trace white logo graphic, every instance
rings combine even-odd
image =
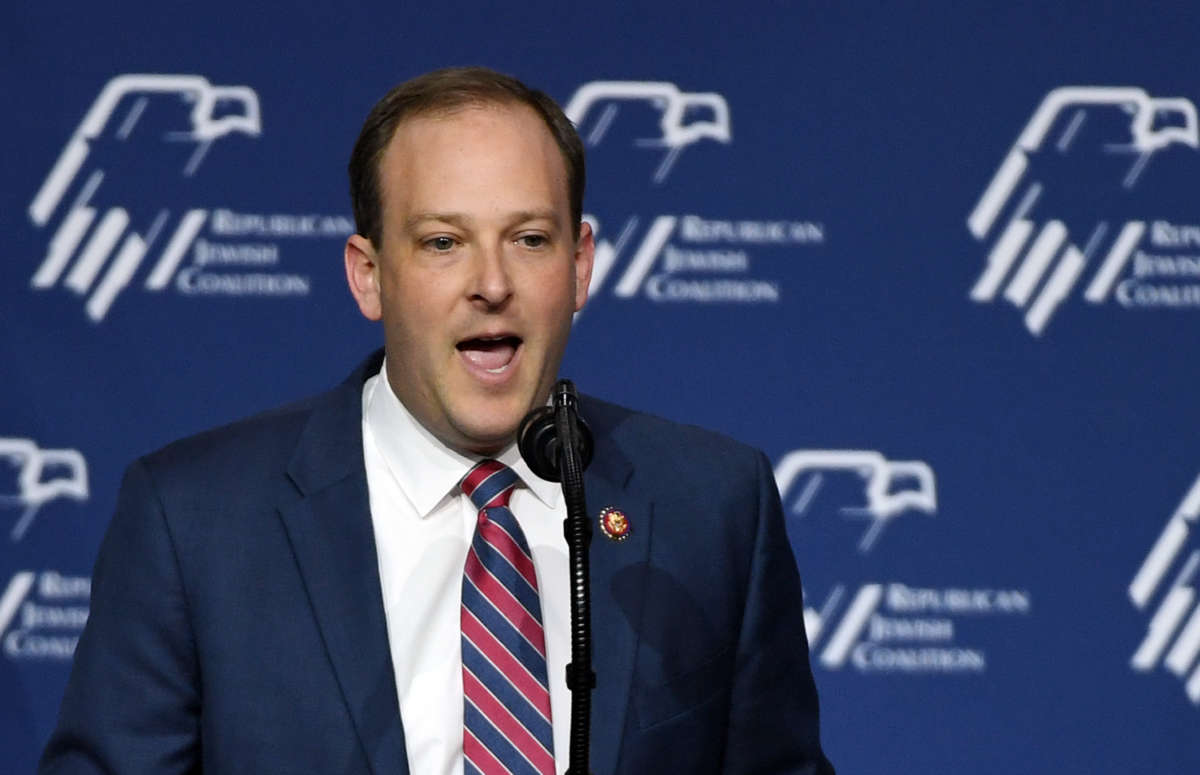
[[[602,234],[600,218],[584,215],[596,235],[595,261],[588,296],[598,299],[611,273],[615,278],[611,294],[620,299],[642,297],[654,303],[743,304],[778,303],[783,296],[779,282],[755,272],[751,259],[756,251],[824,243],[825,225],[815,221],[776,219],[731,219],[690,214],[658,214],[648,216],[635,214],[606,222],[608,231]],[[732,144],[729,104],[721,94],[710,92],[683,92],[673,83],[658,81],[593,81],[579,86],[564,109],[589,147],[598,145],[607,137],[618,135],[618,142],[609,142],[627,162],[628,154],[621,143],[639,127],[651,126],[652,137],[635,137],[630,141],[635,148],[663,149],[664,155],[651,175],[654,185],[664,184],[683,150],[703,141]],[[623,110],[627,118],[615,129],[617,117]],[[613,272],[623,262],[623,271]],[[619,168],[631,166],[618,161]]]
[[[668,82],[628,81],[596,81],[582,85],[568,102],[564,112],[580,130],[587,144],[593,146],[599,143],[612,125],[618,113],[618,103],[625,101],[645,102],[661,114],[659,125],[660,137],[638,139],[637,144],[644,147],[666,148],[666,154],[652,176],[656,185],[664,182],[682,150],[689,145],[708,139],[723,143],[732,141],[728,106],[724,97],[716,93],[688,93],[680,91],[676,85]],[[605,105],[594,124],[584,125],[593,107],[599,104]],[[710,117],[706,120],[696,119],[693,114],[700,110]]]
[[[85,311],[93,322],[104,320],[118,295],[131,284],[148,256],[156,256],[140,285],[151,294],[170,289],[187,296],[292,297],[310,294],[311,277],[281,271],[282,240],[309,238],[344,238],[354,230],[348,216],[299,213],[247,213],[207,201],[199,208],[197,198],[236,196],[243,186],[218,186],[196,173],[217,141],[229,144],[238,138],[258,138],[262,132],[258,95],[249,86],[215,86],[197,75],[120,75],[106,84],[63,150],[28,209],[33,226],[52,235],[30,286],[44,292],[59,285],[86,300]]]
[[[933,515],[938,511],[935,474],[927,462],[916,460],[890,460],[874,450],[796,450],[785,455],[775,468],[775,478],[785,505],[789,533],[805,571],[805,600],[823,600],[818,607],[805,604],[805,625],[816,664],[832,671],[848,666],[862,673],[960,673],[985,671],[988,655],[980,648],[960,644],[956,629],[957,618],[1028,613],[1031,605],[1027,591],[984,588],[918,586],[898,581],[881,582],[868,556],[880,541],[883,528],[905,513]],[[837,523],[816,523],[813,514],[831,510],[816,508],[818,489],[833,490],[833,499],[856,504],[832,509],[835,514],[869,518],[870,524],[861,536],[855,528],[856,551],[846,551]],[[835,568],[840,581],[822,583],[813,569],[819,562],[826,568]],[[837,482],[847,474],[858,484],[837,489]]]
[[[257,137],[261,130],[258,98],[253,90],[245,86],[214,86],[201,76],[144,74],[118,76],[107,83],[66,145],[28,209],[35,226],[46,227],[76,180],[85,177],[81,189],[66,209],[46,255],[32,279],[33,288],[43,289],[55,286],[98,216],[97,209],[88,205],[107,175],[117,171],[88,163],[94,142],[110,132],[120,141],[126,141],[152,101],[166,98],[192,104],[187,126],[171,133],[158,141],[192,143],[196,147],[180,172],[185,178],[193,176],[214,142],[234,132]],[[64,281],[65,286],[80,295],[90,294],[85,308],[93,322],[103,319],[118,294],[127,286],[170,218],[170,211],[161,208],[144,235],[130,228],[131,215],[128,207],[109,207],[94,229]],[[160,291],[166,287],[209,215],[206,210],[191,209],[179,220],[144,285],[150,291]],[[218,108],[227,109],[232,105],[242,112],[216,116]],[[131,101],[128,112],[117,118],[117,109]],[[117,256],[100,275],[114,249]]]
[[[33,587],[37,575],[31,571],[19,571],[14,575],[0,600],[0,634],[6,632],[19,608],[26,598]]]
[[[1104,144],[1100,150],[1107,154],[1127,154],[1133,158],[1117,192],[1133,189],[1154,155],[1177,143],[1194,149],[1200,146],[1196,107],[1184,98],[1152,98],[1142,89],[1130,87],[1061,87],[1047,94],[1007,155],[968,218],[968,228],[975,239],[983,243],[993,237],[985,268],[969,295],[977,303],[990,303],[1003,288],[1003,298],[1024,311],[1025,325],[1032,334],[1040,337],[1059,305],[1066,300],[1090,261],[1097,256],[1110,230],[1107,220],[1094,221],[1083,249],[1073,240],[1061,215],[1039,223],[1029,216],[1046,190],[1041,178],[1031,170],[1031,155],[1045,153],[1069,154],[1084,123],[1094,111],[1116,108],[1124,112],[1128,142]],[[1098,305],[1109,300],[1116,285],[1116,298],[1124,306],[1200,306],[1200,287],[1185,291],[1175,286],[1148,286],[1132,279],[1117,283],[1148,228],[1145,219],[1130,219],[1121,226],[1083,293],[1087,302]],[[1178,256],[1169,257],[1170,268],[1138,251],[1137,278],[1156,275],[1179,276]],[[1177,226],[1166,222],[1153,223],[1153,244],[1162,247],[1178,246]],[[1200,260],[1185,262],[1184,269],[1200,271]],[[1046,147],[1053,130],[1059,128],[1052,151]],[[994,228],[1004,212],[1009,213],[1001,228]]]
[[[822,471],[846,470],[855,472],[865,480],[866,507],[842,507],[842,514],[866,515],[872,521],[858,544],[859,551],[864,553],[870,550],[888,522],[911,509],[933,515],[937,509],[934,473],[923,461],[888,461],[880,452],[863,450],[800,450],[787,454],[776,467],[776,481],[780,492],[786,492],[798,476],[813,472],[791,511],[802,517],[823,481]],[[910,480],[917,485],[915,490],[893,490],[894,485]]]
[[[1129,587],[1129,597],[1139,610],[1146,611],[1153,600],[1159,601],[1148,625],[1148,632],[1132,658],[1132,667],[1139,672],[1150,672],[1161,664],[1182,681],[1187,695],[1193,704],[1200,705],[1200,666],[1196,663],[1200,652],[1200,607],[1197,603],[1197,590],[1194,584],[1200,563],[1200,550],[1196,545],[1200,532],[1192,533],[1200,521],[1200,477],[1198,477],[1166,525]],[[1168,584],[1163,585],[1172,569],[1178,569]],[[1190,538],[1191,552],[1185,551]]]
[[[3,637],[2,646],[4,655],[13,660],[70,660],[88,618],[91,583],[90,578],[67,576],[52,570],[37,572],[25,570],[15,573],[0,599],[0,633]]]
[[[71,449],[39,449],[32,440],[18,438],[0,438],[0,459],[10,462],[18,472],[15,483],[17,492],[13,494],[0,494],[0,504],[11,504],[21,508],[22,512],[10,532],[11,539],[18,542],[30,526],[39,509],[48,502],[58,498],[68,498],[83,502],[89,497],[87,467],[81,452]]]

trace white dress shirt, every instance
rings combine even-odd
[[[363,387],[363,450],[388,636],[409,765],[413,775],[462,775],[464,770],[462,749],[463,713],[460,612],[464,563],[475,529],[477,510],[459,488],[459,482],[477,461],[443,445],[409,413],[388,384],[386,366]],[[567,549],[561,526],[567,511],[558,485],[533,475],[513,443],[494,458],[511,467],[521,479],[509,503],[529,543],[537,575],[544,623],[556,769],[561,775],[567,768],[570,700],[563,673],[570,659],[569,576]]]

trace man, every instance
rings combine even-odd
[[[548,400],[574,313],[585,303],[593,256],[592,234],[581,218],[584,170],[581,140],[553,101],[506,76],[471,67],[430,73],[393,89],[368,116],[349,165],[358,232],[345,247],[347,281],[363,315],[383,323],[385,347],[337,389],[316,398],[169,446],[131,465],[94,574],[92,611],[42,769],[47,772],[550,773],[567,767],[569,620],[562,498],[522,462],[513,442],[522,417]],[[585,476],[589,502],[613,540],[598,537],[591,549],[595,673],[590,766],[595,773],[832,773],[821,751],[798,583],[768,462],[761,454],[709,433],[674,425],[585,398],[580,407],[595,436],[595,459]]]

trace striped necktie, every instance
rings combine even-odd
[[[478,510],[476,529],[466,561],[463,580],[461,618],[464,701],[464,771],[466,775],[554,775],[555,769],[544,635],[536,574],[528,544],[508,504],[518,476],[509,468],[495,460],[484,460],[471,469],[460,485]]]

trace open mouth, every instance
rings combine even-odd
[[[513,335],[501,335],[503,336],[470,338],[459,342],[456,346],[468,362],[480,369],[492,374],[502,374],[513,362],[522,343],[521,338]]]

